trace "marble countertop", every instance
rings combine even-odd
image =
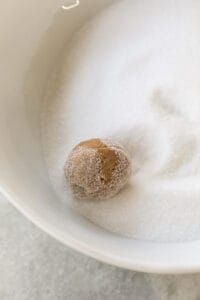
[[[76,252],[66,247],[44,233],[32,224],[5,200],[1,196],[0,206],[0,300],[98,300],[158,300],[172,299],[175,300],[200,300],[200,274],[190,275],[173,276],[153,275],[124,270],[101,263]]]

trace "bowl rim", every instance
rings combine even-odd
[[[136,259],[127,259],[121,256],[108,253],[97,247],[93,244],[88,245],[84,240],[80,241],[73,237],[68,231],[66,239],[66,232],[63,236],[56,228],[56,227],[42,219],[35,214],[32,211],[25,208],[20,205],[16,195],[12,195],[12,191],[8,193],[1,185],[0,188],[0,193],[18,210],[29,220],[34,224],[56,240],[78,252],[84,254],[97,260],[108,264],[113,266],[135,271],[159,274],[181,274],[198,273],[200,270],[200,251],[200,241],[196,241],[177,243],[158,243],[138,241],[141,243],[144,243],[152,245],[161,245],[161,248],[165,247],[173,250],[173,248],[177,246],[182,250],[187,253],[184,259],[179,260],[178,253],[175,253],[175,259],[171,262],[166,263],[162,258],[162,250],[160,259],[155,263],[155,261],[146,260],[144,256],[144,261],[138,261],[136,257]],[[194,257],[194,253],[193,250],[198,254],[197,257]],[[194,245],[199,247],[197,249],[193,249]],[[187,251],[191,252],[190,253],[189,257]],[[191,246],[193,251],[190,250]],[[184,251],[183,246],[185,249]]]

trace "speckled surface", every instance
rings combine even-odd
[[[0,199],[0,300],[98,300],[121,300],[125,299],[136,300],[155,300],[159,299],[164,300],[168,299],[183,300],[200,300],[200,274],[175,276],[164,276],[139,273],[120,269],[99,262],[75,252],[59,243],[44,233],[33,225],[18,212],[7,201]]]

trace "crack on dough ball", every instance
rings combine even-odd
[[[120,145],[107,139],[101,139],[97,138],[84,141],[74,147],[69,156],[65,165],[65,175],[74,197],[78,199],[89,199],[93,200],[98,199],[105,199],[110,198],[117,194],[125,185],[127,183],[131,173],[131,165],[129,157],[124,148]]]

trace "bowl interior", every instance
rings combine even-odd
[[[109,4],[114,0],[82,0],[78,8],[70,10],[62,10],[60,0],[15,0],[17,1],[8,0],[1,4],[0,17],[0,35],[1,41],[0,50],[0,79],[1,83],[0,94],[1,107],[0,114],[0,134],[1,138],[0,157],[0,184],[1,190],[15,206],[45,231],[64,243],[86,254],[109,263],[135,270],[164,273],[173,272],[191,272],[200,269],[200,245],[198,241],[189,243],[171,244],[152,243],[127,239],[104,230],[91,223],[58,201],[49,181],[43,158],[40,140],[39,121],[40,107],[48,76],[55,63],[58,56],[64,45],[78,27],[87,19],[103,7]]]

